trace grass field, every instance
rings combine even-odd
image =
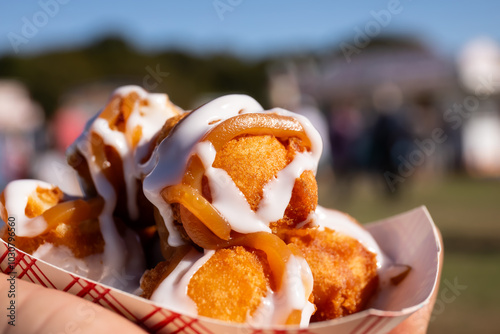
[[[429,333],[500,333],[500,253],[492,254],[466,254],[445,252],[445,257],[442,277],[440,294],[443,294],[443,288],[447,286],[444,282],[452,283],[456,281],[462,288],[458,294],[437,295],[441,302],[437,302],[430,327]],[[451,301],[447,303],[443,301]]]
[[[366,177],[357,178],[347,186],[334,182],[331,175],[324,173],[318,177],[320,204],[347,212],[364,223],[384,218],[425,204],[443,235],[445,254],[440,292],[428,333],[500,333],[500,182],[492,180],[477,180],[462,176],[447,177],[436,180],[410,180],[404,183],[398,196],[386,196],[381,185]],[[443,294],[443,288],[455,281],[462,289],[455,295]]]

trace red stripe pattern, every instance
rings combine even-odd
[[[221,333],[244,334],[325,334],[329,333],[368,334],[382,334],[388,320],[394,322],[394,318],[383,317],[371,315],[361,318],[354,318],[350,321],[346,318],[334,326],[313,327],[306,329],[257,329],[249,327],[236,327],[223,323],[181,315],[157,306],[146,300],[119,291],[85,279],[73,274],[62,271],[51,265],[36,259],[25,253],[16,249],[14,258],[9,252],[7,244],[3,240],[0,244],[0,272],[8,275],[13,274],[20,279],[26,280],[45,287],[64,291],[98,304],[117,313],[130,320],[151,333],[216,334]]]

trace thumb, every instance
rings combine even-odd
[[[0,322],[0,333],[79,333],[84,334],[89,333],[120,331],[133,334],[145,332],[128,320],[100,306],[91,302],[60,291],[46,288],[18,279],[15,283],[15,292],[11,287],[6,275],[0,273],[0,295],[1,305],[15,305],[14,322],[9,323],[12,318],[1,316],[5,319]]]

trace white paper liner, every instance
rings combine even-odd
[[[176,313],[156,305],[150,301],[106,286],[65,271],[16,249],[16,255],[13,269],[9,264],[9,252],[8,245],[3,239],[0,245],[0,271],[9,275],[13,270],[19,278],[46,287],[65,291],[99,304],[129,319],[150,332],[204,334],[269,334],[274,333],[307,334],[380,334],[388,332],[412,314],[427,304],[437,284],[441,247],[436,228],[426,208],[420,207],[405,213],[366,225],[367,230],[373,235],[380,247],[394,262],[411,266],[412,270],[400,284],[393,288],[380,291],[373,303],[373,308],[338,319],[312,324],[306,329],[291,327],[276,327],[265,329],[252,328],[247,325],[236,325],[203,317],[194,318]]]

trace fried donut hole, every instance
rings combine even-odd
[[[102,209],[103,204],[102,199],[98,198],[85,201],[80,199],[72,201],[63,201],[63,192],[57,187],[49,188],[37,187],[35,191],[29,195],[25,211],[26,218],[34,218],[42,215],[48,225],[47,229],[41,234],[34,237],[26,237],[16,236],[11,243],[27,253],[32,254],[44,243],[49,243],[55,246],[65,246],[69,248],[76,258],[83,258],[90,255],[103,252],[104,248],[104,241],[100,229],[99,221],[96,218]],[[4,221],[7,221],[9,214],[5,208],[5,194],[1,193],[0,198],[3,207],[1,212],[1,216]],[[5,240],[9,240],[9,232],[6,225],[0,232],[0,237]]]
[[[193,276],[188,286],[188,295],[196,304],[200,315],[222,320],[242,323],[247,320],[247,315],[252,315],[259,306],[268,289],[270,271],[262,251],[248,250],[240,246],[231,248],[218,250]]]
[[[323,232],[316,229],[299,229],[283,231],[282,236],[286,242],[295,244],[303,253],[311,269],[314,280],[313,294],[315,305],[317,309],[310,321],[314,322],[332,319],[348,315],[362,310],[375,291],[378,285],[376,255],[367,250],[358,240],[326,228]]]
[[[195,302],[199,315],[231,322],[243,323],[248,320],[248,315],[252,316],[259,306],[266,295],[270,285],[270,270],[265,254],[261,251],[239,246],[220,249],[193,275],[188,285],[187,295]],[[162,262],[144,276],[140,286],[144,290],[143,297],[150,298],[155,289],[168,274],[172,267],[166,262]]]
[[[257,211],[264,196],[264,187],[292,162],[298,153],[312,152],[312,143],[302,125],[292,117],[273,114],[253,114],[249,113],[229,118],[218,125],[206,134],[201,140],[211,143],[216,152],[212,166],[226,171],[249,204],[250,209]],[[162,191],[162,196],[167,203],[171,204],[176,225],[182,227],[195,244],[202,246],[192,237],[204,234],[199,228],[191,229],[200,221],[210,230],[209,234],[217,236],[212,244],[217,244],[230,239],[231,227],[228,221],[212,206],[211,180],[204,175],[205,168],[197,155],[193,155],[188,161],[182,183],[165,187]],[[289,201],[282,218],[268,223],[272,231],[276,233],[282,228],[294,227],[305,221],[317,206],[317,185],[313,170],[305,170],[294,179]],[[189,216],[179,214],[179,209],[183,207],[193,214]],[[185,118],[193,115],[194,111]]]
[[[84,193],[88,196],[98,196],[97,187],[94,183],[87,158],[94,160],[104,176],[113,187],[117,203],[113,214],[131,228],[135,230],[141,230],[149,226],[154,225],[153,206],[146,198],[142,190],[142,182],[139,178],[132,181],[136,183],[136,189],[135,194],[128,194],[126,180],[129,176],[124,168],[124,162],[116,146],[107,143],[99,133],[92,131],[87,139],[89,143],[90,157],[86,158],[77,145],[75,150],[68,150],[67,163],[76,170],[79,176]],[[132,151],[131,155],[138,159],[141,163],[145,163],[150,157],[161,135],[160,131],[151,138],[150,142],[140,143],[143,136],[143,129],[141,124],[132,128],[128,126],[129,119],[136,108],[143,108],[149,105],[148,100],[143,98],[136,92],[131,92],[123,96],[119,94],[114,94],[97,119],[104,119],[108,124],[110,131],[121,132],[126,139],[127,144]],[[129,195],[134,196],[139,210],[139,217],[131,217],[129,211]],[[168,98],[165,107],[165,118],[170,114],[177,115],[181,111]],[[148,147],[141,156],[134,156],[142,145]]]
[[[226,143],[217,154],[212,167],[224,169],[229,174],[233,181],[246,198],[252,210],[256,211],[263,196],[263,190],[266,184],[277,176],[278,172],[286,167],[293,159],[296,153],[304,150],[298,138],[292,138],[282,141],[271,135],[244,135],[233,139]],[[308,170],[303,172],[295,181],[290,201],[281,220],[271,223],[271,227],[275,232],[278,227],[289,226],[294,226],[306,220],[311,211],[315,210],[317,203],[317,184],[313,172]],[[208,192],[204,188],[204,195]]]

